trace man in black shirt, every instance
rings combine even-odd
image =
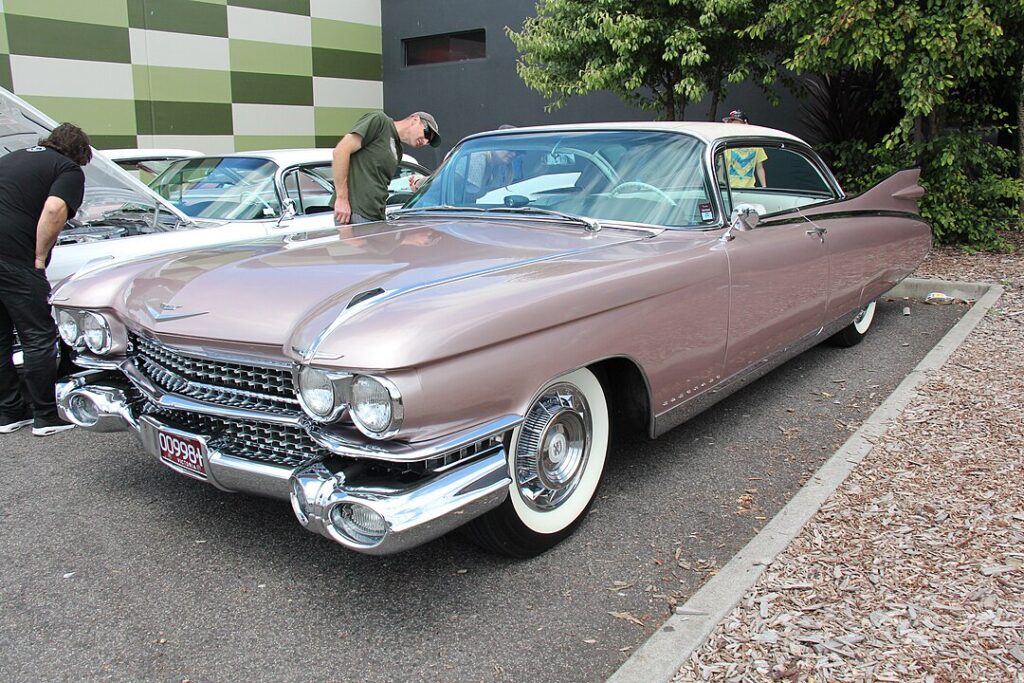
[[[0,159],[0,433],[9,433],[31,424],[34,436],[45,436],[74,427],[58,417],[54,392],[57,370],[56,331],[48,302],[50,289],[45,270],[53,246],[67,219],[74,216],[82,202],[85,178],[81,167],[91,161],[92,153],[88,136],[76,126],[64,122],[35,147],[9,153]],[[12,359],[14,329],[20,337],[24,359],[24,381],[32,406],[26,405],[20,391],[18,378]]]

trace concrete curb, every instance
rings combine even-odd
[[[909,298],[922,300],[929,292],[942,292],[951,297],[976,302],[960,321],[947,333],[864,423],[767,524],[761,531],[683,605],[678,607],[674,615],[621,665],[607,683],[646,683],[671,680],[682,666],[722,620],[730,613],[777,555],[787,548],[825,501],[847,477],[884,434],[893,418],[906,407],[929,372],[942,366],[976,326],[1003,292],[1003,288],[997,285],[918,279],[907,279],[883,297],[887,299]]]

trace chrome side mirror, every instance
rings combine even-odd
[[[734,231],[747,231],[753,229],[759,222],[760,215],[754,205],[744,203],[736,205],[731,213],[729,227],[720,239],[724,242],[730,241],[735,238]]]
[[[277,222],[278,227],[284,221],[293,219],[297,215],[294,200],[290,198],[286,198],[283,202],[281,215]]]

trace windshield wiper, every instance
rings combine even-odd
[[[528,206],[521,206],[519,207],[494,207],[483,210],[487,212],[510,213],[529,213],[534,214],[547,215],[559,218],[584,225],[587,230],[591,232],[596,232],[600,231],[602,226],[597,220],[582,216],[550,209]]]
[[[406,215],[436,211],[447,212],[475,212],[482,213],[488,211],[488,209],[477,207],[458,206],[448,205],[431,205],[433,206],[415,207],[404,209],[397,209],[391,214],[394,216]]]
[[[598,221],[586,217],[564,212],[536,207],[509,207],[501,206],[489,208],[445,205],[434,205],[436,206],[418,207],[397,210],[392,213],[392,217],[435,211],[450,212],[495,213],[526,213],[552,216],[583,225],[588,231],[595,232],[599,231],[602,227]]]

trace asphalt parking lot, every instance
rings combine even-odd
[[[603,681],[711,573],[739,550],[889,393],[967,309],[911,303],[911,316],[902,315],[905,302],[886,302],[877,308],[874,331],[854,349],[815,348],[656,441],[632,440],[615,445],[594,510],[574,537],[537,559],[518,562],[486,555],[454,535],[400,555],[382,558],[355,555],[298,527],[286,503],[227,494],[174,474],[143,453],[128,434],[95,434],[78,430],[39,440],[24,431],[0,438],[0,678],[12,681],[110,680],[195,681]]]

